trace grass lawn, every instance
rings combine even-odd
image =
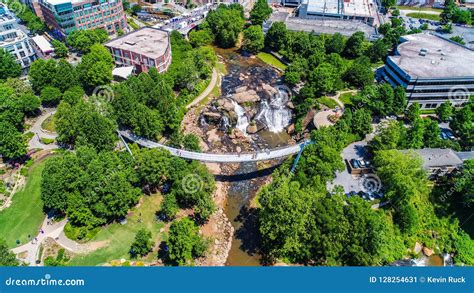
[[[42,171],[48,158],[37,163],[33,164],[28,173],[26,184],[23,189],[16,192],[13,197],[11,206],[0,212],[0,235],[4,237],[9,247],[15,247],[17,238],[23,244],[28,241],[27,235],[36,236],[44,218],[42,201],[40,197],[41,193],[40,188]]]
[[[45,119],[41,125],[42,128],[47,131],[54,132],[56,131],[55,127],[55,123],[53,115],[52,115]]]
[[[263,52],[259,52],[257,56],[259,59],[268,64],[282,70],[285,70],[287,66],[284,64],[282,62],[272,55],[268,53]]]
[[[351,92],[348,92],[344,93],[339,96],[339,100],[345,105],[351,105],[353,104],[351,100],[351,99],[354,95],[355,94]]]
[[[130,18],[127,18],[127,23],[135,30],[136,30],[140,28],[138,24],[136,24],[134,20]]]
[[[424,19],[434,21],[440,21],[440,16],[436,14],[432,14],[420,12],[414,12],[410,13],[407,13],[407,16],[410,17],[420,19]]]
[[[395,6],[400,10],[408,10],[425,11],[430,11],[442,13],[442,9],[438,9],[430,7],[421,7],[403,6]]]
[[[332,109],[336,107],[337,106],[339,106],[337,102],[334,100],[330,98],[326,97],[321,97],[317,99],[317,103],[318,102]]]
[[[127,223],[123,225],[119,223],[114,223],[101,229],[91,241],[110,241],[108,245],[85,255],[78,255],[72,258],[68,264],[74,266],[93,266],[109,262],[109,261],[123,258],[130,259],[129,252],[130,247],[134,239],[136,232],[141,228],[146,228],[151,232],[157,246],[162,238],[160,231],[165,223],[156,221],[155,214],[158,210],[162,199],[162,195],[156,195],[148,196],[144,195],[141,204],[131,210],[132,215],[127,218]],[[149,261],[157,258],[157,252],[155,250],[142,260]],[[142,221],[139,224],[140,213]]]

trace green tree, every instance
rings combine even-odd
[[[342,51],[343,53],[345,47],[346,41],[345,37],[341,34],[340,33],[336,33],[331,36],[329,40],[327,40],[325,44],[326,52],[328,54],[334,53],[338,54],[342,54]]]
[[[352,85],[358,87],[363,87],[370,84],[374,82],[374,74],[370,65],[370,61],[367,57],[363,56],[354,61],[350,67],[347,70],[344,75],[344,79]]]
[[[461,109],[455,112],[450,123],[450,127],[455,133],[455,134],[461,138],[460,142],[464,148],[468,150],[474,146],[474,127],[473,123],[474,119],[474,104],[472,103],[465,106]]]
[[[391,122],[383,123],[378,126],[378,135],[376,135],[370,143],[371,147],[376,151],[379,150],[386,150],[397,149],[406,138],[406,130],[404,126],[400,123],[396,121],[389,121]]]
[[[474,180],[471,179],[474,177],[474,159],[470,159],[465,161],[462,168],[460,173],[455,176],[454,181],[454,187],[457,192],[462,195],[463,199],[463,204],[469,208],[474,202]]]
[[[204,29],[200,30],[192,30],[189,35],[189,38],[190,42],[195,48],[211,44],[214,40],[212,35],[208,30]]]
[[[152,236],[151,232],[144,228],[138,230],[135,236],[134,242],[132,244],[130,250],[130,254],[132,258],[135,258],[139,256],[146,256],[152,249],[154,245],[154,243],[152,240]]]
[[[62,95],[60,90],[58,88],[50,86],[46,86],[41,90],[41,94],[40,97],[43,104],[50,105],[55,105],[59,103],[61,99]]]
[[[366,48],[365,42],[365,38],[364,33],[359,31],[351,35],[347,41],[343,52],[346,57],[351,58],[355,58],[359,57],[363,55]]]
[[[206,27],[208,27],[214,36],[215,42],[217,46],[224,48],[229,48],[235,46],[239,35],[242,31],[244,23],[242,6],[238,5],[237,6],[233,5],[226,6],[221,3],[216,10],[210,11],[208,15],[204,24],[202,24]]]
[[[370,133],[372,130],[372,115],[370,111],[366,109],[362,108],[354,111],[352,119],[352,132],[356,134],[361,138],[364,138],[366,134]]]
[[[285,23],[283,22],[273,22],[265,37],[265,46],[274,51],[279,51],[284,48],[285,45],[287,41],[288,35],[288,31]]]
[[[243,49],[252,53],[255,54],[262,50],[264,47],[264,35],[261,26],[255,25],[253,25],[249,27],[244,31],[244,38],[242,47]]]
[[[52,59],[46,61],[46,60],[42,59],[38,59],[33,62],[30,67],[29,74],[29,80],[31,84],[33,89],[36,93],[40,93],[44,87],[54,85],[57,77],[56,72],[56,61]]]
[[[77,30],[70,33],[67,38],[67,43],[74,48],[79,50],[84,53],[89,53],[93,45],[97,44],[101,44],[105,43],[108,39],[108,33],[103,29],[94,29],[92,30]]]
[[[136,15],[140,12],[142,11],[142,7],[138,4],[136,4],[131,7],[132,13],[132,14]]]
[[[0,81],[9,78],[19,77],[21,73],[21,65],[17,63],[13,56],[8,52],[3,49],[0,49]]]
[[[69,51],[65,44],[61,42],[56,40],[52,40],[52,44],[54,49],[55,55],[56,57],[60,58],[64,58],[68,56],[69,52]]]
[[[24,141],[21,132],[18,131],[14,125],[7,121],[0,121],[0,154],[5,160],[16,159],[25,155],[27,151],[25,142]]]
[[[312,71],[309,73],[308,80],[311,85],[316,91],[317,95],[321,95],[335,92],[338,88],[337,82],[339,77],[338,73],[334,66],[328,63],[323,63],[318,66]]]
[[[147,189],[153,192],[158,188],[162,186],[165,182],[169,180],[170,176],[170,164],[171,156],[169,152],[162,149],[154,148],[152,149],[144,149],[139,152],[136,156],[136,168],[137,174],[141,181],[143,186]]]
[[[18,260],[16,259],[16,255],[10,251],[3,238],[0,238],[0,266],[8,266],[12,267],[14,266],[18,266],[19,264]]]
[[[262,26],[263,22],[267,20],[270,16],[272,12],[272,8],[269,6],[267,1],[265,0],[257,0],[254,5],[250,13],[250,21],[251,21],[253,25]]]
[[[92,89],[95,87],[107,84],[112,80],[113,59],[110,53],[104,46],[97,44],[90,46],[90,52],[83,57],[81,62],[78,66],[79,75],[85,87]]]
[[[411,123],[413,123],[415,120],[416,119],[420,117],[421,113],[421,109],[420,104],[419,104],[415,102],[410,105],[406,111],[405,116],[406,119]]]
[[[450,102],[448,101],[447,101],[443,103],[436,109],[436,113],[441,121],[446,122],[452,117],[454,112],[454,108]]]
[[[165,220],[170,221],[174,219],[177,212],[178,212],[179,208],[176,198],[176,196],[172,193],[165,196],[160,206],[160,213],[164,218]]]
[[[386,43],[387,42],[383,39],[377,39],[367,50],[366,55],[368,56],[372,63],[375,63],[385,59],[386,55],[387,56],[390,45]]]
[[[199,230],[195,223],[188,218],[182,218],[184,219],[177,220],[172,223],[169,230],[169,234],[167,242],[168,248],[169,258],[172,264],[181,266],[186,265],[192,265],[194,259],[203,256],[207,249],[207,243],[199,234]]]

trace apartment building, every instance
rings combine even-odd
[[[18,25],[17,19],[8,11],[4,5],[0,3],[0,7],[4,13],[0,15],[0,49],[3,49],[11,54],[21,66],[24,73],[27,71],[30,65],[33,61],[37,59],[35,52],[31,46],[29,42],[29,38],[26,33],[21,30]]]

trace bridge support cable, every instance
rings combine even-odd
[[[290,172],[293,173],[294,173],[295,170],[303,152],[306,146],[307,146],[314,143],[311,141],[307,141],[300,145],[300,150],[297,155],[294,162],[293,163]]]
[[[133,153],[132,152],[128,145],[128,144],[119,131],[117,132],[119,137],[124,144],[126,149],[130,154],[133,159],[134,159]]]

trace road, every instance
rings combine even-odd
[[[167,146],[135,135],[128,131],[119,131],[118,133],[123,137],[144,147],[151,148],[162,148],[168,150],[172,155],[187,159],[196,160],[204,162],[228,163],[254,162],[259,161],[270,160],[289,156],[299,152],[306,142],[302,142],[297,144],[270,150],[264,150],[252,153],[228,153],[224,154],[204,153],[195,152],[178,149]]]

